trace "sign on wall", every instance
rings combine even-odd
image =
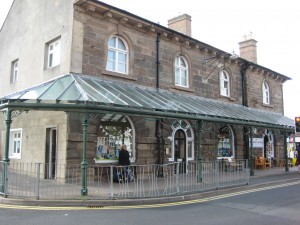
[[[264,139],[262,138],[253,138],[253,147],[256,148],[263,148],[264,146]],[[249,143],[251,143],[251,139],[249,139]]]

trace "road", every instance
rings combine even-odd
[[[272,186],[216,196],[190,201],[157,205],[111,207],[97,208],[71,207],[67,208],[61,207],[38,207],[20,206],[0,205],[0,225],[7,225],[80,225],[84,224],[111,225],[151,225],[155,224],[172,225],[256,225],[300,225],[300,182],[294,182],[280,185]]]

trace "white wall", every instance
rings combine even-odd
[[[32,85],[46,81],[62,74],[68,73],[70,70],[71,45],[73,21],[73,0],[15,0],[4,24],[0,32],[0,74],[1,78],[0,87],[0,96],[23,89]],[[55,38],[61,36],[61,61],[59,66],[45,70],[44,66],[45,52],[45,44]],[[19,58],[19,79],[17,83],[10,84],[11,68],[11,62]]]

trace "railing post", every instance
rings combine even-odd
[[[179,183],[179,179],[180,165],[179,166],[180,162],[177,162],[176,167],[176,183],[175,181],[176,185],[176,189],[178,194],[180,193]]]
[[[37,174],[36,177],[37,175],[36,180],[36,199],[39,199],[40,195],[40,167],[41,163],[36,163],[36,171],[37,169],[36,174]]]
[[[253,141],[253,129],[254,128],[250,127],[250,153],[251,151],[250,156],[250,176],[254,176],[254,156]]]
[[[110,181],[109,179],[110,183],[110,196],[112,199],[114,194],[113,183],[113,173],[114,167],[112,164],[110,167]]]
[[[203,122],[202,120],[198,120],[198,175],[197,180],[199,183],[202,182],[202,147],[201,140],[202,136]]]
[[[7,198],[8,180],[8,162],[3,161],[3,174],[2,183],[3,181],[2,186],[3,184],[2,188],[2,191],[5,198]]]
[[[214,161],[215,167],[214,165],[215,171],[215,177],[214,175],[215,179],[215,183],[216,189],[219,189],[220,182],[219,178],[220,180],[220,169],[224,169],[221,167],[220,166],[221,161]]]

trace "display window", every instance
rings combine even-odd
[[[97,144],[95,158],[95,162],[117,162],[118,160],[120,148],[122,144],[125,144],[130,155],[130,161],[134,161],[135,156],[134,147],[133,142],[134,144],[134,131],[130,120],[126,116],[106,114],[101,120],[99,128],[97,134]]]
[[[217,158],[230,158],[234,157],[234,150],[235,152],[234,145],[234,136],[232,130],[230,126],[224,126],[219,129],[218,139],[217,150]]]

